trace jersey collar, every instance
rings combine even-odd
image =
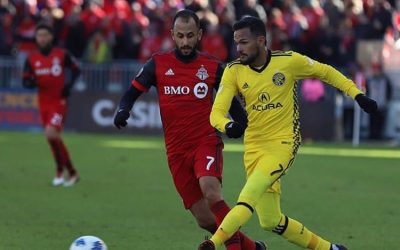
[[[271,58],[271,52],[268,48],[267,53],[267,58],[266,62],[262,67],[258,69],[249,65],[250,68],[255,71],[259,73],[260,73],[269,65]]]
[[[178,49],[175,49],[174,51],[176,58],[184,63],[188,63],[192,62],[196,59],[198,55],[198,51],[196,50],[194,50],[191,54],[187,55],[182,55]]]
[[[48,56],[51,52],[53,48],[53,46],[51,46],[41,49],[39,48],[40,53],[45,56]]]

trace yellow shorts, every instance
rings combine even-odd
[[[269,192],[274,192],[281,193],[280,182],[280,177],[285,174],[294,161],[297,151],[298,145],[292,141],[282,140],[275,140],[262,143],[245,145],[244,164],[246,172],[248,178],[256,168],[259,172],[261,170],[266,176],[270,176],[275,180],[268,191]]]

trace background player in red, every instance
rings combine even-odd
[[[29,55],[24,65],[23,82],[23,86],[27,88],[38,88],[38,96],[40,113],[45,135],[50,146],[57,166],[56,175],[52,182],[53,186],[58,186],[64,184],[64,186],[72,186],[79,180],[79,176],[71,161],[68,151],[61,137],[61,132],[65,121],[65,117],[67,110],[67,99],[75,81],[80,74],[80,70],[71,55],[63,49],[53,47],[53,31],[50,25],[44,24],[40,24],[36,27],[35,34],[35,39],[39,50]],[[66,81],[66,69],[70,69],[70,73],[69,81]],[[64,169],[69,173],[68,178],[64,180]]]
[[[196,51],[196,47],[201,38],[202,31],[199,27],[199,19],[194,12],[187,10],[181,10],[175,16],[171,33],[172,37],[176,44],[176,49],[169,52],[156,54],[149,60],[139,72],[129,88],[121,99],[119,110],[114,119],[115,127],[120,128],[126,126],[133,105],[136,100],[143,92],[147,92],[152,85],[157,89],[161,116],[163,124],[168,163],[176,188],[183,201],[185,208],[190,210],[200,227],[213,233],[230,209],[221,195],[222,165],[222,155],[223,143],[217,131],[211,127],[209,120],[213,99],[213,89],[217,89],[223,70],[221,63],[212,56]],[[263,242],[253,241],[240,232],[236,232],[225,244],[229,250],[247,249],[267,249]],[[245,128],[247,124],[247,117],[239,102],[234,98],[230,112],[231,116],[236,117]],[[237,135],[232,133],[229,137],[234,137]]]

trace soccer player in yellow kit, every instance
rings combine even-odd
[[[376,112],[377,106],[375,101],[367,97],[356,87],[354,83],[332,67],[328,65],[320,63],[298,53],[290,51],[284,52],[280,51],[274,52],[266,49],[266,31],[263,22],[255,17],[245,16],[233,25],[234,38],[240,58],[228,64],[224,71],[219,89],[212,110],[210,119],[212,126],[225,133],[230,137],[239,138],[244,132],[244,128],[238,123],[229,119],[227,115],[232,98],[238,93],[242,98],[248,115],[248,126],[246,130],[244,141],[245,148],[244,163],[247,176],[247,181],[239,196],[237,204],[227,215],[211,239],[205,241],[199,246],[199,250],[217,249],[235,232],[248,221],[255,209],[258,216],[261,227],[265,230],[279,234],[289,241],[303,248],[322,250],[347,250],[344,246],[332,243],[322,238],[305,227],[299,222],[283,214],[280,208],[280,179],[292,164],[294,160],[301,141],[299,117],[299,108],[297,98],[297,81],[306,78],[317,78],[339,89],[357,101],[361,108],[368,113]]]

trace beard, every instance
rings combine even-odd
[[[244,65],[248,65],[252,64],[255,60],[257,56],[258,55],[254,54],[249,56],[248,55],[247,59],[240,59],[240,62]]]
[[[52,43],[48,43],[42,46],[40,46],[38,45],[40,51],[44,54],[48,54],[51,50],[53,46],[52,47]]]
[[[257,47],[257,51],[255,53],[248,55],[250,54],[247,54],[247,58],[245,59],[240,58],[240,62],[245,65],[249,65],[255,62],[255,61],[259,54],[259,50]]]
[[[183,47],[178,47],[178,51],[179,51],[181,55],[185,55],[186,56],[192,54],[194,50],[194,47],[188,46],[181,46]],[[183,50],[187,50],[186,51],[184,54]],[[189,53],[187,52],[188,50],[189,52]]]
[[[184,60],[190,60],[194,58],[196,56],[197,52],[196,48],[197,48],[198,43],[197,43],[192,47],[187,45],[185,46],[180,47],[176,46],[176,52],[180,58],[182,58]],[[182,49],[190,49],[190,51],[189,53],[185,52],[185,54],[183,54]]]

